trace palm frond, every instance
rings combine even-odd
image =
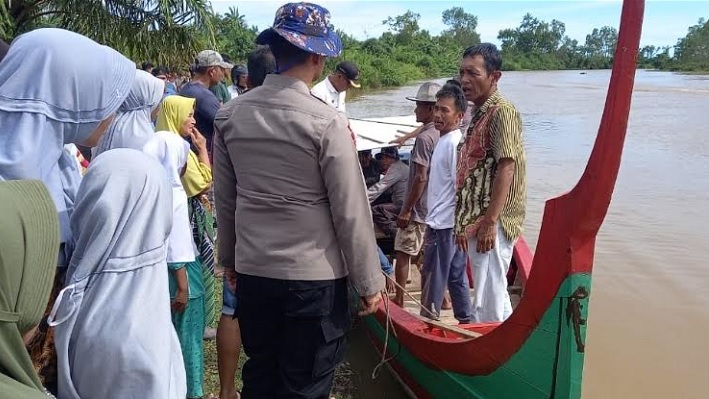
[[[29,30],[41,26],[57,26],[83,34],[99,42],[117,49],[135,60],[150,60],[163,64],[184,63],[193,58],[195,53],[205,45],[213,47],[215,42],[211,6],[207,0],[0,0],[0,20],[0,35],[7,36]],[[7,21],[11,21],[14,31],[8,28]]]

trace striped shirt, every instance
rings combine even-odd
[[[507,239],[514,240],[522,234],[526,203],[526,157],[523,145],[521,116],[512,103],[502,96],[499,91],[495,91],[490,97],[475,113],[467,133],[459,146],[456,180],[456,199],[455,232],[459,235],[465,234],[469,237],[473,237],[478,224],[486,212],[491,201],[492,188],[499,160],[505,158],[513,159],[515,163],[515,172],[509,193],[499,219]]]

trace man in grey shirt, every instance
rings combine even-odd
[[[350,325],[347,282],[361,297],[361,315],[375,313],[385,284],[380,270],[370,208],[346,116],[310,94],[309,85],[322,75],[326,58],[341,54],[341,42],[330,22],[330,13],[320,6],[309,3],[289,3],[278,9],[273,27],[258,35],[257,44],[268,44],[276,60],[278,74],[267,75],[263,85],[231,101],[218,112],[215,121],[214,172],[218,227],[219,262],[222,266],[236,268],[237,315],[239,319],[244,350],[248,358],[243,370],[243,398],[323,398],[329,396],[335,368],[344,359],[345,337]]]
[[[372,207],[372,211],[374,223],[383,233],[392,238],[396,236],[397,227],[396,221],[404,201],[406,194],[409,175],[409,166],[401,161],[396,147],[388,147],[382,149],[379,154],[382,167],[386,169],[384,177],[378,182],[370,187],[367,191],[370,203],[375,201],[386,192],[391,192],[391,202],[378,204]]]
[[[397,230],[394,246],[396,253],[396,280],[399,285],[405,287],[408,277],[411,258],[418,255],[423,245],[424,235],[426,228],[425,219],[427,214],[426,197],[430,161],[433,151],[440,136],[433,123],[433,112],[436,99],[436,94],[442,86],[432,82],[427,82],[420,87],[415,97],[407,97],[408,100],[417,102],[415,111],[417,122],[423,123],[423,130],[417,137],[411,154],[410,169],[406,198],[397,220],[398,232]],[[404,300],[404,291],[397,287],[395,301],[398,305],[403,306]]]

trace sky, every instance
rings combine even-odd
[[[345,1],[310,0],[328,8],[332,16],[333,25],[360,40],[379,36],[388,29],[381,22],[387,18],[403,14],[408,10],[420,14],[419,26],[435,35],[446,29],[441,20],[441,15],[444,10],[454,7],[463,7],[466,12],[478,16],[478,31],[482,40],[498,44],[497,35],[501,29],[517,27],[527,12],[540,19],[549,22],[554,18],[565,23],[567,35],[583,44],[587,35],[594,28],[609,25],[617,28],[622,4],[621,0],[600,0],[588,1],[568,0],[546,1],[511,1],[507,0],[489,1],[468,0],[464,1],[375,1],[371,0]],[[663,46],[676,44],[677,40],[686,35],[688,27],[696,24],[700,16],[709,19],[709,0],[646,0],[644,28],[641,45]],[[231,6],[237,8],[240,14],[244,15],[248,24],[264,29],[272,24],[275,12],[279,6],[291,0],[270,1],[266,0],[253,1],[211,0],[214,11],[225,14]]]

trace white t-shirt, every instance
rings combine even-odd
[[[455,208],[457,147],[462,137],[461,131],[457,129],[440,137],[431,158],[429,170],[429,177],[427,193],[428,214],[426,218],[426,224],[433,229],[449,229],[454,227]]]
[[[346,91],[339,93],[332,85],[328,77],[314,86],[311,90],[311,94],[317,97],[342,113],[346,113],[345,105]]]

